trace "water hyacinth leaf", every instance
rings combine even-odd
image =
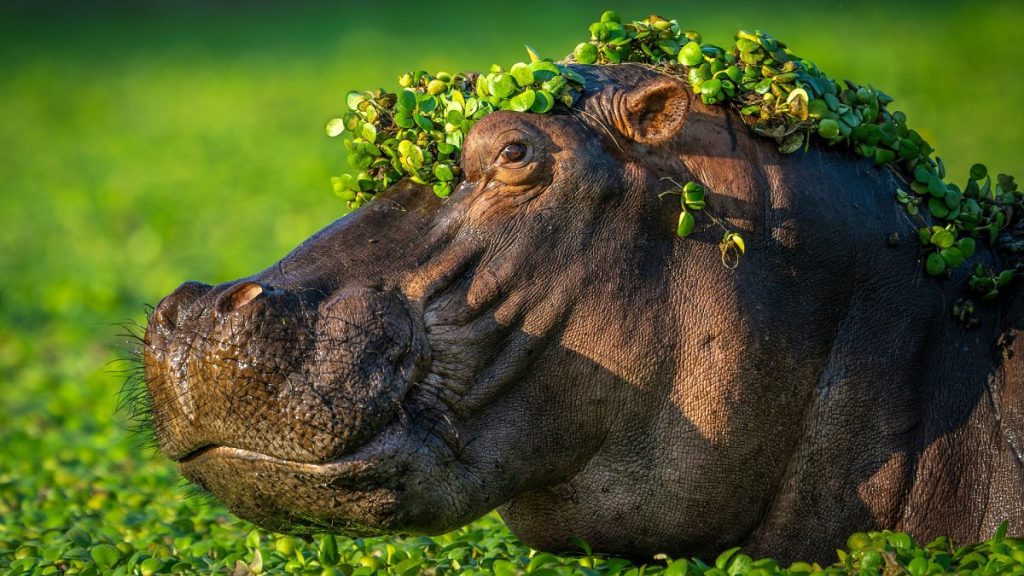
[[[940,255],[945,262],[947,267],[950,269],[955,269],[963,264],[965,257],[962,251],[956,247],[951,247],[940,250]]]
[[[536,98],[536,94],[534,90],[530,89],[526,89],[509,100],[509,105],[511,110],[519,112],[524,112],[530,110],[534,103]]]
[[[454,179],[454,175],[451,169],[448,165],[444,164],[436,164],[433,171],[435,176],[439,181],[446,182],[450,182]]]
[[[406,112],[399,112],[395,114],[394,121],[397,126],[404,129],[410,129],[415,128],[416,124],[411,114]]]
[[[933,174],[929,174],[928,189],[932,196],[939,198],[943,198],[946,196],[947,190],[945,185],[938,177]]]
[[[696,222],[694,216],[689,212],[684,210],[680,214],[677,227],[677,236],[684,238],[688,236],[694,231]]]
[[[979,163],[973,164],[970,169],[970,179],[978,181],[985,179],[988,173],[985,165]]]
[[[971,258],[975,254],[976,248],[976,243],[974,239],[969,237],[959,239],[958,246],[965,258]]]
[[[114,546],[107,544],[99,544],[90,550],[90,556],[98,566],[105,570],[109,570],[115,566],[121,559],[121,552]]]
[[[561,74],[561,72],[556,65],[551,62],[541,60],[541,61],[532,62],[530,65],[533,72],[534,80],[536,82],[546,82]]]
[[[396,109],[400,111],[412,111],[416,106],[417,101],[416,94],[411,90],[407,89],[401,91],[398,96],[396,103]]]
[[[510,75],[502,73],[498,73],[489,77],[488,81],[490,94],[499,98],[505,98],[511,95],[516,89],[516,85],[515,81]]]
[[[786,100],[788,107],[788,113],[793,116],[801,120],[806,120],[808,117],[808,96],[805,90],[801,88],[797,88],[792,90]]]
[[[678,62],[689,67],[696,66],[704,61],[704,56],[699,43],[691,41],[685,44],[680,50],[678,54]]]
[[[679,51],[679,47],[677,43],[673,40],[669,39],[663,39],[658,42],[658,48],[668,56],[671,57],[675,57]]]
[[[882,148],[877,148],[874,155],[875,164],[879,166],[887,164],[895,159],[895,153],[891,150],[886,149]]]
[[[621,62],[622,57],[618,50],[610,45],[606,45],[600,49],[600,54],[603,56],[607,63],[613,64],[617,64]]]
[[[339,136],[345,131],[345,121],[341,118],[333,118],[326,123],[325,127],[325,131],[328,136],[333,138]]]
[[[520,87],[528,87],[534,83],[534,74],[532,69],[529,65],[520,62],[513,65],[510,70],[509,73]]]
[[[800,132],[794,132],[786,137],[783,142],[779,147],[779,151],[784,154],[790,154],[800,149],[804,142],[804,134]]]
[[[702,209],[706,206],[705,193],[705,189],[701,186],[693,182],[689,182],[684,186],[682,199],[683,207],[696,210]]]
[[[714,78],[701,83],[701,93],[704,98],[715,97],[721,92],[722,85],[720,80]]]
[[[356,91],[349,91],[346,96],[346,103],[349,110],[356,110],[361,103],[367,100],[367,97],[365,93]]]
[[[377,132],[375,127],[372,123],[368,122],[362,125],[360,132],[361,137],[371,143],[376,141],[377,136]]]
[[[416,114],[412,115],[417,125],[424,131],[429,132],[435,129],[432,120],[428,116],[421,114]]]
[[[832,119],[823,119],[818,126],[818,132],[821,137],[830,140],[838,137],[840,133],[838,122]]]
[[[555,102],[554,97],[551,93],[545,90],[537,90],[535,93],[535,99],[530,109],[531,112],[543,114],[549,112],[553,107]]]
[[[928,255],[926,262],[926,270],[929,275],[938,276],[944,272],[946,268],[945,260],[937,253],[933,252]]]
[[[438,100],[434,95],[427,93],[427,94],[418,95],[417,102],[418,111],[425,114],[432,112],[437,106]]]
[[[438,182],[433,185],[432,189],[435,195],[441,198],[447,198],[451,193],[452,189],[450,184],[445,182]]]
[[[945,228],[935,227],[930,240],[931,243],[941,249],[952,247],[955,241],[955,236],[953,232]]]
[[[808,116],[816,119],[825,117],[829,111],[827,103],[822,98],[817,98],[808,102]]]

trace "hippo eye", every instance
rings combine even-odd
[[[527,149],[522,143],[513,143],[506,146],[501,153],[503,160],[509,163],[515,163],[521,161],[526,157]]]

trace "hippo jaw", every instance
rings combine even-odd
[[[190,282],[183,285],[156,307],[145,335],[144,363],[156,434],[161,450],[179,465],[183,476],[214,493],[239,515],[273,530],[297,532],[321,531],[370,533],[416,523],[408,506],[400,523],[396,518],[413,439],[406,403],[411,389],[428,367],[429,351],[421,321],[406,300],[392,292],[365,287],[343,287],[325,297],[322,291],[280,288],[267,281],[242,281],[215,287]]]

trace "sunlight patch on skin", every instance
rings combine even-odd
[[[903,452],[898,452],[891,455],[887,462],[881,465],[875,473],[857,487],[858,495],[871,512],[872,517],[880,526],[897,526],[899,509],[899,499],[892,497],[892,487],[903,485],[907,461],[907,455]]]

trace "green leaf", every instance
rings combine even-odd
[[[90,549],[90,555],[97,565],[106,570],[108,570],[118,563],[121,557],[120,551],[114,546],[107,544],[100,544]]]
[[[356,110],[361,103],[365,101],[367,97],[365,93],[356,91],[349,91],[346,96],[346,103],[349,110]]]
[[[684,238],[690,235],[694,231],[696,223],[694,216],[688,211],[684,210],[680,214],[677,227],[677,235]]]
[[[972,165],[970,169],[970,179],[979,181],[985,178],[988,174],[986,166],[983,164],[977,163]]]
[[[422,114],[416,113],[413,117],[417,125],[424,131],[428,132],[434,130],[434,126],[432,120],[427,116]]]
[[[966,237],[959,240],[958,245],[965,258],[971,258],[975,254],[976,248],[976,243],[974,239],[969,237]]]
[[[823,138],[830,140],[839,136],[840,132],[838,123],[832,119],[824,119],[819,123],[818,130],[818,134]]]
[[[412,91],[407,89],[400,91],[395,105],[397,110],[407,112],[413,110],[416,106],[417,101],[416,94]]]
[[[946,264],[943,258],[938,253],[934,252],[928,255],[926,262],[926,268],[928,275],[937,276],[943,273],[946,268]]]
[[[442,182],[438,182],[433,185],[433,191],[435,195],[441,198],[446,198],[451,194],[452,190],[450,183]]]
[[[895,159],[896,154],[891,150],[883,148],[877,148],[874,155],[875,165],[880,166],[887,164]]]
[[[554,63],[546,61],[537,61],[531,63],[530,66],[533,72],[534,80],[536,82],[545,82],[556,76],[558,76],[562,73]]]
[[[516,82],[509,74],[498,73],[489,77],[489,86],[490,94],[499,98],[506,98],[516,91]]]
[[[527,89],[510,99],[509,103],[512,111],[523,112],[530,110],[534,103],[537,95],[533,89]]]
[[[928,201],[928,209],[932,216],[937,218],[944,219],[949,215],[949,210],[943,199],[936,198],[931,196]]]
[[[701,95],[707,97],[716,97],[721,91],[722,85],[720,80],[714,78],[701,83]]]
[[[779,151],[784,154],[790,154],[800,149],[804,142],[804,134],[801,132],[794,132],[786,137],[783,142],[779,147]]]
[[[943,198],[946,196],[947,190],[945,185],[938,177],[931,173],[928,183],[928,189],[932,196],[939,198]]]
[[[345,129],[345,121],[341,118],[333,118],[326,123],[325,128],[326,134],[330,137],[336,137],[343,133]]]
[[[935,227],[930,240],[931,243],[939,248],[948,248],[954,245],[955,240],[955,236],[953,232],[945,228]]]
[[[582,64],[590,65],[595,63],[598,58],[598,51],[597,47],[589,43],[580,43],[575,47],[573,54],[576,61]]]
[[[376,141],[377,133],[376,127],[371,122],[365,122],[361,127],[360,133],[361,137],[368,141],[372,143]]]
[[[579,537],[575,536],[568,537],[568,542],[579,548],[589,557],[593,555],[592,549],[590,545],[586,541]]]
[[[405,129],[411,129],[416,125],[413,119],[411,114],[407,112],[397,112],[394,117],[395,124],[399,127]]]
[[[680,49],[678,56],[678,62],[687,66],[696,66],[704,61],[704,56],[700,46],[697,42],[689,42]]]
[[[450,182],[454,179],[454,175],[451,169],[448,165],[444,164],[435,164],[433,172],[437,179],[443,182]]]
[[[684,207],[691,209],[698,210],[705,208],[705,189],[696,183],[690,182],[684,187],[682,200],[683,200]]]
[[[932,173],[930,169],[927,165],[923,164],[918,164],[914,172],[914,176],[917,181],[923,184],[929,184],[933,177]]]
[[[722,570],[727,569],[734,557],[738,554],[741,549],[740,547],[734,547],[723,552],[715,559],[715,567]]]
[[[679,47],[677,43],[670,39],[663,39],[658,42],[658,48],[667,55],[671,57],[675,57],[679,51]]]
[[[745,254],[745,242],[743,238],[739,234],[735,233],[726,233],[724,238],[724,242],[728,245],[734,246],[738,249],[741,254]]]
[[[335,537],[329,533],[322,536],[319,550],[317,556],[322,566],[326,567],[338,565],[340,558]]]
[[[964,254],[958,247],[951,247],[940,250],[940,254],[949,269],[955,269],[961,266],[964,261]]]
[[[1001,271],[997,278],[997,285],[1000,287],[1004,287],[1009,285],[1013,280],[1015,276],[1015,270],[1011,269]],[[1004,535],[1005,537],[1005,530]],[[997,533],[998,536],[998,530]]]
[[[534,74],[532,68],[527,64],[520,62],[513,65],[510,70],[509,73],[520,87],[528,87],[534,83]]]
[[[621,23],[622,21],[621,17],[616,11],[612,10],[608,10],[603,12],[600,19],[600,22],[605,23],[610,22]]]
[[[925,576],[928,572],[929,561],[923,557],[916,557],[907,564],[907,570],[911,576]]]
[[[549,92],[545,90],[537,90],[535,93],[535,99],[532,106],[530,107],[530,111],[536,113],[546,113],[551,110],[555,102],[554,96]]]

